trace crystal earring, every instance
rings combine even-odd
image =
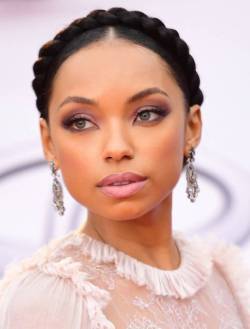
[[[195,171],[195,169],[193,165],[195,152],[194,148],[191,148],[191,149],[187,158],[186,173],[187,186],[186,191],[187,195],[191,202],[193,202],[195,201],[197,196],[200,191],[197,181],[197,175]]]
[[[58,213],[58,214],[62,216],[64,214],[65,208],[63,202],[63,191],[62,186],[57,177],[57,172],[55,168],[55,164],[53,160],[51,160],[50,163],[50,168],[52,172],[53,180],[52,190],[53,192],[53,204],[55,209]]]

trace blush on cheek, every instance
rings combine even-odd
[[[60,154],[61,170],[64,182],[71,196],[79,201],[83,196],[84,192],[88,190],[87,186],[90,185],[90,177],[92,176],[91,171],[92,167],[87,158],[84,158],[84,154],[69,152],[70,153],[64,152]]]
[[[169,190],[173,188],[177,183],[180,177],[182,171],[183,155],[183,142],[179,135],[175,134],[166,136],[166,138],[159,143],[157,148],[152,148],[152,153],[150,157],[151,165],[152,168],[158,168],[153,173],[156,177],[157,181],[161,184],[163,184],[161,187]]]

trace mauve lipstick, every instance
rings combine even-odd
[[[143,188],[143,187],[146,183],[147,177],[145,176],[140,175],[133,172],[123,172],[125,173],[120,173],[114,174],[107,176],[98,183],[97,185],[105,195],[117,198],[121,198],[130,196],[134,194],[138,191]]]

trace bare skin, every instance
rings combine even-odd
[[[86,233],[96,239],[101,240],[145,263],[161,269],[172,270],[180,266],[181,256],[172,235],[172,192],[180,177],[182,170],[183,155],[187,155],[192,147],[196,148],[200,141],[202,123],[199,104],[192,106],[188,114],[184,107],[184,96],[164,61],[151,50],[120,39],[113,39],[111,34],[107,40],[98,42],[71,55],[60,67],[54,80],[52,94],[49,105],[49,124],[42,118],[39,122],[44,154],[47,160],[55,160],[56,168],[60,169],[65,184],[71,196],[87,209],[87,220],[77,231]],[[147,183],[144,188],[131,197],[120,199],[114,199],[103,194],[96,186],[99,180],[111,173],[134,171],[148,177]],[[146,96],[130,104],[126,103],[127,99],[136,93],[150,87],[157,87],[166,92],[168,96],[158,93]],[[80,96],[90,98],[96,101],[99,105],[90,105],[71,102],[57,107],[69,96]],[[167,111],[164,117],[152,112],[148,113],[148,119],[143,121],[143,115],[136,115],[135,111],[155,108],[160,107]],[[70,128],[65,128],[62,122],[77,112],[91,121],[78,120]]]

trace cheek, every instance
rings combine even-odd
[[[73,197],[79,201],[86,193],[86,197],[92,192],[91,188],[97,183],[98,178],[93,176],[95,172],[97,154],[95,154],[96,150],[92,147],[93,143],[89,143],[83,139],[75,139],[67,137],[63,138],[63,136],[57,143],[57,157],[59,161],[63,179],[67,188],[69,192]]]
[[[157,186],[164,188],[164,186],[168,190],[174,187],[178,180],[180,176],[182,170],[182,166],[184,153],[184,128],[180,125],[172,124],[171,123],[167,125],[166,129],[159,131],[153,140],[152,136],[146,142],[147,147],[145,147],[144,152],[145,156],[147,160],[147,166],[148,172],[152,173],[152,178]],[[156,168],[158,170],[153,170],[153,174],[152,172],[152,168]]]

